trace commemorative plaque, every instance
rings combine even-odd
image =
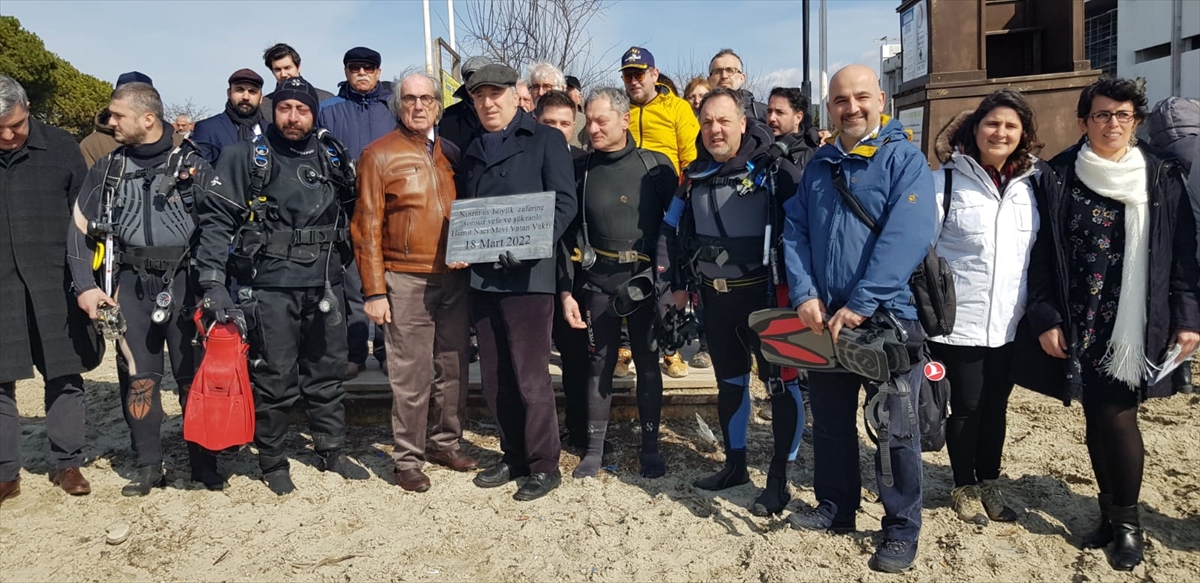
[[[445,262],[490,263],[497,261],[498,256],[509,250],[519,260],[547,259],[553,256],[553,237],[556,193],[552,192],[537,193],[459,200],[452,203]]]

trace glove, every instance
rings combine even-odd
[[[515,257],[511,251],[506,251],[506,252],[498,256],[498,264],[500,269],[509,270],[509,271],[524,267],[524,263]]]
[[[218,323],[227,323],[230,319],[229,311],[234,310],[235,305],[227,289],[223,286],[218,285],[207,289],[201,303],[201,308]]]

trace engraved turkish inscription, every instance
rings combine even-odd
[[[452,204],[446,255],[446,262],[487,263],[495,262],[501,254],[511,251],[518,260],[546,259],[553,256],[553,243],[555,200],[555,192],[537,193],[459,200]]]

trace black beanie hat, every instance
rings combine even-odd
[[[291,99],[299,101],[309,107],[314,117],[319,113],[319,101],[315,88],[302,77],[298,76],[285,79],[278,83],[276,90],[269,96],[276,105],[282,101]]]

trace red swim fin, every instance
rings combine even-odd
[[[194,378],[185,409],[183,434],[186,441],[195,443],[209,450],[218,451],[253,442],[255,419],[254,401],[248,370],[248,346],[243,335],[233,322],[224,324],[214,323],[205,333],[205,328],[200,322],[200,309],[195,317],[205,351],[204,356]]]

